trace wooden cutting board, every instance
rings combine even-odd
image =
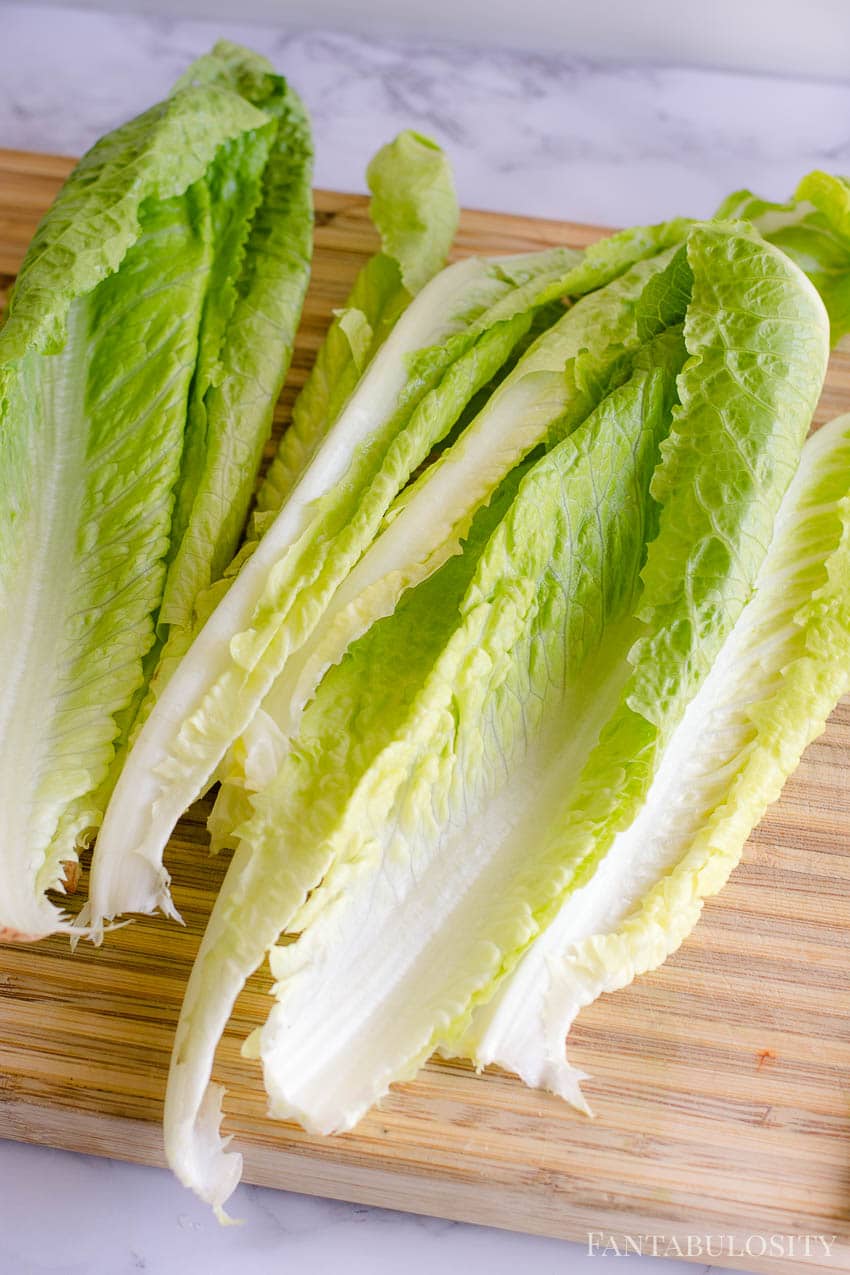
[[[592,1120],[494,1069],[479,1077],[464,1065],[430,1064],[416,1082],[400,1086],[351,1134],[321,1140],[267,1118],[258,1068],[240,1058],[239,1042],[265,1015],[268,979],[255,976],[240,1000],[217,1059],[216,1076],[228,1086],[226,1128],[244,1154],[246,1180],[306,1192],[581,1240],[592,1230],[625,1246],[625,1237],[656,1236],[657,1253],[692,1255],[698,1261],[762,1271],[847,1270],[850,1262],[850,704],[844,702],[748,845],[743,862],[720,899],[709,902],[697,931],[663,969],[584,1011],[569,1041],[572,1060],[592,1076],[585,1090],[597,1116]],[[83,944],[72,958],[64,941],[0,948],[0,1136],[154,1164],[164,1162],[159,1122],[171,1040],[188,971],[226,863],[207,857],[202,803],[183,820],[168,851],[175,901],[188,926],[148,918],[114,933],[99,952]],[[277,417],[281,427],[334,307],[341,303],[374,238],[361,197],[317,191],[316,263],[291,375]],[[40,215],[72,166],[67,159],[0,151],[0,286],[8,287]],[[588,244],[602,233],[599,228],[470,211],[462,219],[456,255]],[[850,356],[836,354],[817,420],[850,409]],[[713,1237],[710,1259],[697,1247]]]

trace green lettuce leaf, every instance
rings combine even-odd
[[[783,250],[808,276],[820,293],[830,318],[833,346],[850,330],[850,188],[846,179],[815,170],[799,183],[794,200],[784,203],[770,203],[746,190],[736,191],[723,202],[717,214],[720,219],[745,219],[750,221],[767,240]]]
[[[478,1009],[453,1051],[481,1066],[496,1062],[519,1074],[529,1085],[547,1088],[586,1110],[579,1085],[583,1076],[564,1057],[564,1040],[579,1010],[603,993],[621,988],[641,973],[658,966],[676,949],[697,922],[704,898],[720,890],[739,859],[747,836],[780,792],[808,743],[822,731],[829,713],[850,684],[850,416],[825,426],[805,444],[801,464],[783,500],[754,591],[713,666],[670,739],[647,798],[631,824],[619,832],[592,877],[565,901],[556,917],[488,1004]]]
[[[306,717],[297,748],[286,757],[275,788],[253,799],[254,827],[245,830],[215,904],[188,983],[173,1048],[166,1099],[164,1129],[168,1160],[178,1177],[225,1217],[221,1207],[239,1180],[242,1157],[225,1153],[218,1137],[222,1089],[209,1083],[215,1049],[243,983],[297,912],[332,861],[332,829],[373,756],[404,722],[411,695],[452,633],[460,603],[487,539],[510,505],[522,472],[517,471],[489,505],[478,512],[464,550],[421,586],[405,595],[391,619],[376,623],[324,682]],[[298,795],[291,808],[308,821],[300,827],[288,820],[277,794],[286,791]],[[299,856],[280,856],[280,845],[291,843],[296,832]],[[349,730],[354,713],[364,728],[355,737]],[[379,665],[384,671],[376,683],[373,670]],[[404,649],[404,660],[396,659],[399,648]]]
[[[372,194],[369,212],[381,239],[381,249],[362,268],[344,308],[335,314],[307,379],[295,401],[291,419],[259,491],[246,541],[225,573],[225,579],[201,600],[208,616],[276,516],[370,362],[415,293],[444,266],[457,225],[458,209],[450,166],[444,153],[430,139],[407,130],[375,154],[366,173]],[[274,742],[265,726],[266,716],[260,709],[242,738],[234,743],[218,771],[224,782],[210,819],[214,850],[231,842],[245,787],[244,767],[247,752],[260,758]]]
[[[71,926],[44,892],[62,886],[63,864],[73,859],[86,832],[100,821],[114,748],[143,684],[170,548],[171,517],[205,309],[207,281],[214,272],[216,251],[209,214],[208,176],[225,150],[235,156],[234,177],[252,171],[271,143],[272,125],[266,114],[232,91],[214,84],[192,85],[100,141],[79,164],[37,230],[18,277],[0,337],[0,636],[6,656],[0,702],[2,801],[0,928],[7,936],[37,936]]]
[[[278,511],[371,360],[410,301],[445,264],[457,226],[458,210],[451,170],[446,156],[434,142],[421,135],[407,130],[375,154],[366,173],[372,196],[369,212],[381,238],[381,249],[362,268],[344,308],[334,316],[309,376],[294,405],[291,420],[257,497],[257,508],[262,516],[257,526],[257,534],[270,524],[269,515]]]
[[[247,168],[232,151],[247,144],[241,138],[217,157],[207,177],[212,241],[217,247],[208,282],[171,536],[171,554],[158,621],[158,660],[147,699],[133,726],[138,729],[188,646],[198,626],[198,608],[207,589],[220,578],[234,554],[243,531],[263,448],[271,430],[273,411],[289,366],[309,276],[312,245],[312,150],[309,124],[298,96],[264,59],[222,42],[188,71],[184,82],[229,84],[263,111],[275,123],[268,150]]]

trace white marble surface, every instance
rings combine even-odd
[[[745,184],[774,197],[786,197],[802,173],[814,166],[850,170],[850,85],[644,65],[605,66],[561,57],[399,43],[326,32],[287,33],[277,28],[52,9],[30,3],[0,4],[3,56],[0,77],[0,145],[77,154],[101,133],[163,94],[190,59],[221,35],[249,42],[287,73],[305,97],[315,123],[318,185],[362,190],[365,164],[378,143],[409,125],[432,133],[450,150],[463,202],[474,206],[612,224],[664,218],[675,212],[707,216],[726,193]]]
[[[190,59],[220,35],[246,41],[272,57],[302,91],[315,119],[318,184],[362,190],[364,165],[375,146],[405,125],[430,131],[451,151],[462,199],[470,205],[620,225],[679,213],[708,214],[727,191],[746,183],[771,196],[785,196],[802,173],[815,165],[850,170],[850,86],[713,72],[628,65],[606,67],[562,57],[431,46],[426,39],[406,44],[325,32],[290,33],[269,27],[100,14],[21,3],[0,5],[3,57],[0,78],[0,145],[77,154],[104,131],[160,96]],[[248,1225],[222,1231],[200,1205],[163,1172],[13,1144],[0,1144],[0,1272],[4,1275],[118,1275],[134,1271],[253,1275],[290,1269],[313,1272],[465,1271],[512,1275],[519,1265],[527,1275],[585,1275],[605,1260],[572,1245],[242,1186],[233,1209]],[[672,1275],[699,1267],[644,1258],[638,1260],[639,1275]]]

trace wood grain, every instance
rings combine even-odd
[[[254,977],[240,999],[218,1056],[215,1074],[228,1086],[226,1126],[243,1152],[248,1181],[581,1240],[592,1230],[620,1237],[654,1234],[686,1246],[688,1235],[730,1236],[740,1250],[748,1236],[835,1235],[829,1259],[817,1245],[809,1258],[715,1256],[712,1263],[766,1271],[846,1270],[850,1265],[850,950],[850,705],[844,703],[749,843],[743,862],[722,897],[709,903],[697,931],[663,969],[584,1011],[571,1038],[571,1058],[592,1076],[585,1089],[597,1116],[592,1121],[495,1069],[479,1077],[462,1065],[430,1064],[415,1083],[399,1085],[354,1133],[322,1140],[266,1118],[259,1071],[239,1056],[239,1042],[265,1015],[267,980]],[[184,983],[225,863],[206,856],[203,803],[181,822],[167,856],[185,929],[152,917],[115,933],[100,952],[81,946],[72,959],[63,941],[0,949],[0,1135],[150,1163],[163,1162],[159,1121],[170,1046]],[[319,191],[315,268],[292,370],[278,413],[280,428],[328,320],[374,241],[363,198]],[[72,164],[66,159],[0,151],[0,285],[10,283],[38,219]],[[455,251],[512,251],[558,244],[585,245],[603,233],[594,227],[467,211]],[[850,357],[835,354],[817,421],[850,408]]]

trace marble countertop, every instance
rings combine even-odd
[[[316,184],[350,190],[364,190],[364,169],[377,144],[405,126],[430,132],[450,151],[463,203],[472,206],[612,225],[662,219],[674,213],[709,216],[726,193],[745,185],[771,197],[786,197],[811,166],[850,169],[850,84],[643,65],[603,65],[561,57],[431,45],[423,39],[414,45],[330,32],[295,32],[268,27],[53,9],[30,3],[0,4],[3,24],[3,69],[0,78],[0,145],[78,155],[100,134],[163,95],[191,59],[221,35],[252,44],[291,77],[308,104],[316,130]]]
[[[328,32],[288,32],[277,28],[89,12],[18,3],[0,5],[4,53],[0,92],[0,145],[77,155],[105,131],[161,96],[190,59],[222,35],[245,42],[269,55],[303,93],[316,125],[317,184],[360,191],[367,159],[381,141],[409,125],[433,134],[450,152],[464,204],[611,225],[664,218],[674,213],[708,215],[727,192],[745,184],[771,197],[785,197],[809,168],[850,169],[850,85],[645,65],[602,65],[556,56],[396,42]],[[0,1267],[4,1275],[120,1275],[141,1270],[157,1275],[181,1271],[249,1275],[293,1269],[317,1271],[428,1273],[436,1268],[512,1275],[519,1264],[527,1275],[586,1275],[605,1260],[577,1245],[242,1186],[233,1209],[248,1225],[222,1231],[203,1207],[164,1172],[6,1142],[0,1145]],[[640,1275],[678,1275],[700,1269],[689,1264],[640,1258]]]

